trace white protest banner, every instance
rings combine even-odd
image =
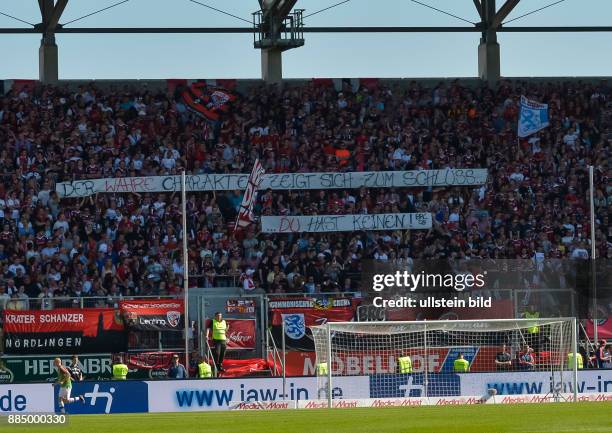
[[[429,229],[432,225],[432,218],[430,213],[396,213],[392,214],[383,214],[325,215],[299,216],[261,216],[262,232],[268,233],[326,232],[355,231],[395,230],[416,229]]]
[[[301,173],[265,174],[259,189],[288,190],[369,188],[448,186],[473,186],[485,184],[487,177],[487,169],[471,169],[464,169],[358,172],[332,173]],[[117,178],[91,179],[57,183],[56,190],[61,198],[85,197],[99,193],[127,193],[168,192],[181,191],[181,177],[177,176],[157,176]],[[249,174],[201,174],[186,176],[187,191],[219,191],[246,190]]]

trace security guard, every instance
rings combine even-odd
[[[122,358],[119,356],[116,361],[114,365],[113,363],[112,370],[113,380],[126,380],[128,372],[128,367],[123,362]]]
[[[405,354],[405,355],[398,358],[398,365],[399,373],[404,374],[412,373],[413,371],[411,357],[407,354]]]
[[[224,372],[223,361],[225,356],[227,339],[226,335],[229,329],[227,322],[222,318],[222,314],[220,312],[216,312],[212,322],[212,340],[214,344],[214,350],[215,364],[219,372]]]
[[[540,342],[540,328],[537,324],[533,323],[528,325],[527,332],[527,342],[536,352],[539,350]],[[535,310],[535,305],[530,305],[528,310],[523,312],[522,316],[527,319],[539,319],[540,313]]]
[[[198,365],[198,378],[212,378],[212,369],[211,365],[206,362],[206,358],[202,357],[201,361]]]
[[[328,374],[328,366],[327,362],[317,363],[316,371],[318,376],[327,376]]]
[[[462,353],[459,353],[457,358],[454,362],[453,366],[454,368],[454,372],[458,373],[462,373],[469,372],[470,370],[470,366],[469,361],[467,361]]]
[[[567,355],[567,362],[568,368],[574,369],[574,362],[573,360],[574,356],[573,352],[569,352]],[[583,359],[582,354],[578,353],[576,353],[577,367],[577,369],[583,369]]]

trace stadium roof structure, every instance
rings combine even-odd
[[[304,33],[442,33],[475,32],[481,33],[480,43],[478,47],[478,64],[479,78],[490,83],[496,83],[501,77],[500,64],[500,47],[497,41],[497,33],[502,32],[527,33],[534,32],[612,32],[612,26],[557,26],[507,27],[503,25],[505,19],[521,0],[504,0],[498,10],[495,0],[472,0],[481,20],[471,26],[422,27],[408,26],[371,27],[365,26],[348,27],[344,26],[322,27],[303,26],[303,9],[295,8],[298,0],[258,0],[260,10],[253,14],[252,27],[67,27],[59,22],[69,0],[38,0],[41,16],[41,23],[32,24],[8,15],[9,17],[31,25],[31,28],[0,28],[0,34],[27,34],[38,33],[42,35],[39,51],[39,80],[45,83],[52,83],[58,81],[58,48],[55,37],[57,33],[70,34],[104,34],[113,33],[117,34],[222,33],[244,34],[249,33],[254,35],[254,47],[261,50],[262,79],[269,83],[277,83],[282,81],[282,52],[288,49],[296,48],[304,45]],[[124,0],[85,16],[89,16],[128,1]],[[315,13],[346,3],[351,0],[345,0]],[[415,2],[448,15],[453,15],[416,1]],[[194,0],[190,0],[203,6],[226,13]],[[558,3],[558,1],[529,13],[538,11]]]

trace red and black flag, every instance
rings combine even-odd
[[[237,97],[229,91],[221,87],[211,86],[204,82],[196,82],[185,88],[181,93],[182,100],[189,109],[199,115],[211,121],[216,121],[220,119],[221,114],[228,111],[230,103]]]
[[[254,211],[254,206],[257,196],[257,191],[263,179],[265,171],[258,158],[256,159],[251,173],[248,179],[247,186],[240,207],[237,219],[234,228],[235,231],[247,227],[255,221]]]
[[[122,319],[118,310],[101,308],[87,308],[84,309],[26,310],[14,311],[8,310],[4,311],[4,338],[5,354],[53,354],[121,352],[127,349],[127,336]]]

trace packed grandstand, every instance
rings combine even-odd
[[[518,0],[351,2],[262,0],[225,5],[223,1],[145,2],[118,1],[87,12],[86,1],[41,0],[0,7],[0,20],[14,21],[0,32],[30,38],[10,45],[4,74],[37,79],[0,79],[0,424],[53,425],[64,433],[225,431],[334,433],[460,431],[464,433],[612,431],[612,154],[612,86],[608,58],[599,50],[612,28],[598,22],[610,5],[577,6],[563,0],[538,5]],[[37,75],[27,58],[39,36]],[[560,42],[573,63],[554,51]],[[477,53],[462,48],[478,38]],[[544,11],[549,15],[541,22],[531,15]],[[501,62],[502,49],[516,52]]]
[[[382,261],[398,259],[489,258],[528,259],[541,252],[545,258],[589,258],[588,165],[594,164],[596,180],[595,203],[598,257],[612,258],[612,226],[609,222],[612,188],[609,180],[610,141],[612,137],[612,91],[606,81],[504,81],[495,89],[458,80],[434,82],[365,80],[361,83],[317,80],[292,84],[283,89],[254,85],[230,90],[236,97],[215,123],[189,111],[175,86],[153,89],[143,85],[112,86],[93,83],[73,86],[16,85],[0,98],[0,229],[0,308],[21,309],[51,308],[63,298],[109,297],[114,300],[135,295],[182,295],[181,219],[180,193],[97,194],[80,198],[60,198],[54,188],[58,181],[180,174],[247,173],[259,157],[267,173],[351,172],[459,168],[488,168],[487,184],[475,187],[381,188],[261,191],[255,206],[255,215],[321,215],[429,212],[434,216],[430,230],[264,234],[255,225],[235,234],[233,228],[243,191],[190,193],[188,197],[189,259],[190,287],[236,286],[273,293],[321,293],[359,290],[360,262],[366,258]],[[516,132],[519,99],[522,94],[549,104],[551,127],[525,139],[518,139]],[[89,306],[105,306],[105,299]]]

